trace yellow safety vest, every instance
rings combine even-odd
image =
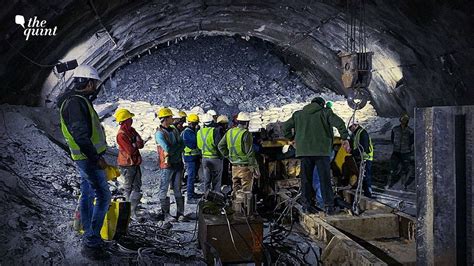
[[[101,126],[99,118],[96,112],[88,100],[84,97],[80,95],[75,95],[73,96],[81,98],[86,102],[88,107],[91,120],[92,131],[92,135],[90,139],[96,150],[98,154],[105,152],[107,145],[106,141],[105,134]],[[62,111],[66,100],[62,104],[60,110],[60,115],[61,129],[64,137],[70,149],[72,159],[76,161],[77,160],[84,160],[88,158],[83,154],[68,129],[62,115]]]
[[[227,146],[229,150],[229,159],[231,163],[236,164],[248,164],[250,163],[249,156],[243,151],[242,142],[244,133],[248,131],[239,127],[235,127],[231,129],[226,133],[226,138]]]
[[[187,146],[185,146],[184,151],[184,156],[195,156],[200,155],[200,152],[198,148],[194,149],[192,149]],[[182,137],[184,133],[187,130],[193,130],[189,128],[186,128],[181,134]]]
[[[373,153],[374,151],[372,142],[370,136],[369,137],[369,151],[364,151],[363,158],[365,160],[373,161]],[[353,144],[354,149],[357,149],[359,146],[361,132],[365,130],[365,129],[362,128],[358,130],[355,136]]]
[[[217,147],[214,142],[214,136],[215,128],[213,127],[207,127],[200,129],[197,134],[197,144],[198,148],[202,151],[203,158],[207,158],[214,159],[219,158],[219,155]]]

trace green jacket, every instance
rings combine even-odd
[[[333,127],[336,127],[342,139],[348,139],[349,135],[344,121],[329,108],[325,108],[316,103],[311,103],[307,105],[300,111],[295,112],[290,119],[283,124],[283,129],[285,137],[296,141],[296,157],[307,156],[330,156],[332,150],[333,136]]]
[[[242,128],[240,126],[233,128],[229,129],[220,141],[218,145],[218,149],[223,156],[229,159],[232,164],[237,165],[246,165],[253,166],[257,165],[255,154],[253,148],[253,138],[251,133],[246,129]],[[235,145],[232,147],[232,143]]]

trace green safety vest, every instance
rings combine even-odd
[[[198,148],[194,149],[192,149],[187,146],[185,146],[184,151],[184,156],[195,156],[200,155],[200,150]],[[193,130],[189,128],[186,128],[183,132],[181,136],[183,136],[184,131],[189,130]]]
[[[101,126],[99,118],[96,112],[90,103],[85,97],[78,95],[73,95],[81,98],[86,102],[88,107],[91,120],[92,128],[92,135],[90,139],[96,150],[98,154],[105,152],[107,145],[106,141],[105,134]],[[66,100],[62,104],[60,110],[60,114],[61,130],[66,141],[70,149],[72,159],[76,161],[77,160],[84,160],[88,158],[83,154],[68,129],[62,115],[62,111]]]
[[[236,127],[231,129],[226,133],[226,138],[227,146],[229,150],[229,159],[231,163],[236,164],[248,164],[250,163],[249,156],[243,151],[242,142],[244,133],[248,131],[239,127]]]
[[[364,151],[363,159],[366,160],[373,161],[373,150],[374,152],[372,141],[369,135],[369,151]],[[354,149],[357,149],[358,145],[359,147],[360,136],[362,132],[362,131],[366,130],[361,128],[361,129],[358,130],[355,136],[353,144]]]
[[[206,158],[214,159],[219,158],[218,148],[217,147],[214,142],[214,136],[215,128],[213,127],[207,127],[200,129],[197,134],[197,145],[198,147],[202,152],[203,157]]]

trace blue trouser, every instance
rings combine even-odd
[[[187,179],[187,198],[191,198],[195,196],[195,183],[196,177],[199,167],[199,162],[197,158],[196,160],[190,161],[185,161],[185,165],[188,178]]]
[[[81,177],[81,188],[80,207],[81,221],[84,231],[84,244],[89,247],[95,247],[100,246],[103,242],[101,238],[100,231],[104,222],[104,218],[109,208],[111,197],[111,193],[106,178],[104,170],[99,168],[96,163],[92,163],[88,160],[81,160],[76,161]],[[96,201],[94,205],[94,197]]]
[[[182,173],[183,169],[182,164],[177,166],[173,166],[169,168],[159,170],[161,171],[161,177],[159,191],[159,199],[164,201],[167,197],[168,188],[172,182],[173,186],[174,195],[175,199],[177,199],[182,197],[181,190],[181,181]]]
[[[315,166],[313,173],[312,185],[315,192],[316,205],[321,208],[324,208],[324,203],[321,192],[321,187],[320,180],[317,167]]]

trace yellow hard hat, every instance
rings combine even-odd
[[[183,118],[187,117],[187,116],[186,112],[182,111],[179,111],[178,116],[179,114],[179,117]]]
[[[220,115],[217,119],[217,123],[227,123],[229,122],[228,117],[224,115]]]
[[[191,115],[187,116],[187,121],[188,123],[199,122],[199,116],[196,114],[189,114]]]
[[[106,177],[107,181],[111,181],[116,179],[119,175],[120,177],[120,172],[118,168],[114,166],[110,165],[108,165],[105,169]]]
[[[162,108],[158,111],[158,116],[159,118],[172,117],[173,115],[172,111],[170,111],[172,110],[166,107]]]
[[[117,109],[117,110],[114,115],[115,118],[118,123],[119,121],[119,123],[124,121],[135,116],[135,115],[128,110],[126,109]]]

